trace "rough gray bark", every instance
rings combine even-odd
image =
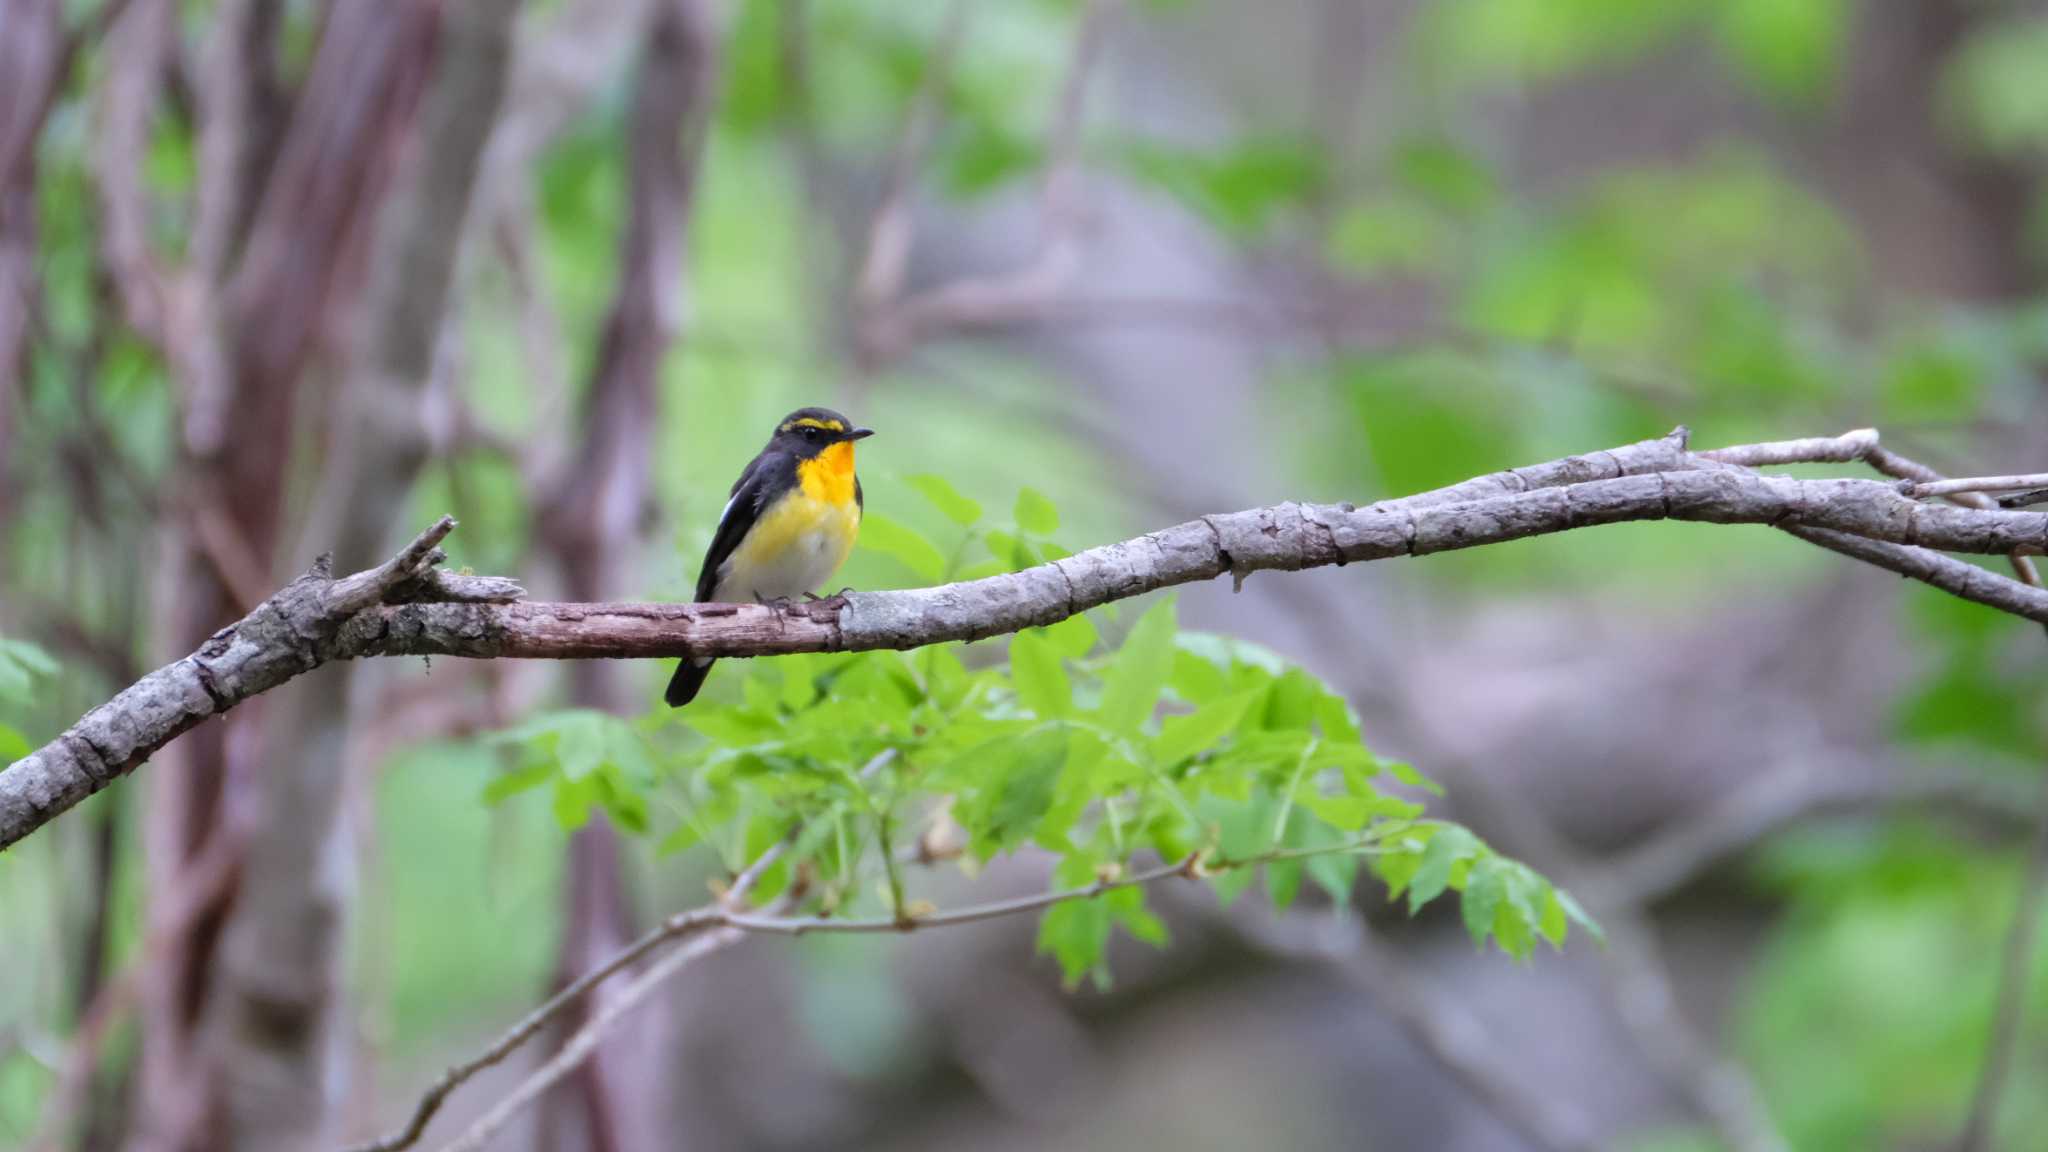
[[[2017,616],[2048,624],[2048,592],[1928,550],[1928,545],[1991,555],[2048,546],[2048,514],[1915,505],[1883,482],[1766,477],[1688,453],[1676,436],[1483,477],[1444,489],[1363,507],[1286,504],[1203,518],[1015,573],[929,588],[854,594],[796,606],[518,602],[510,582],[431,573],[420,559],[453,525],[445,519],[396,561],[337,583],[316,572],[298,580],[189,657],[153,673],[0,776],[0,848],[6,848],[131,768],[190,726],[329,660],[396,655],[566,659],[737,656],[893,648],[978,639],[1052,623],[1109,602],[1195,581],[1458,550],[1596,525],[1660,519],[1771,525]]]

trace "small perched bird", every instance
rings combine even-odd
[[[830,409],[811,407],[797,410],[779,422],[766,447],[747,466],[733,488],[701,568],[695,595],[696,602],[780,601],[812,592],[838,569],[854,547],[865,502],[855,468],[854,442],[874,434]],[[666,703],[681,708],[697,695],[713,662],[710,658],[685,658],[665,689]]]

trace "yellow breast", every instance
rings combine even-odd
[[[835,445],[817,458],[799,463],[799,485],[763,510],[722,570],[714,600],[766,599],[796,596],[816,589],[838,569],[850,553],[858,535],[861,509],[855,500],[851,445]]]
[[[856,481],[854,445],[848,441],[830,445],[813,458],[800,461],[797,468],[803,494],[811,499],[834,505],[846,505],[854,503]]]

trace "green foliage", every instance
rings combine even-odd
[[[2048,143],[2048,20],[2036,16],[1988,20],[1976,27],[1946,65],[1943,80],[1943,103],[1951,119],[1967,138],[1988,151],[2006,155],[2040,152]]]
[[[1114,157],[1131,177],[1171,196],[1225,234],[1242,240],[1258,237],[1275,224],[1289,208],[1299,208],[1325,180],[1320,155],[1297,141],[1269,138],[1249,138],[1223,149],[1184,147],[1153,140],[1130,140],[1115,150]]]
[[[1724,0],[1713,14],[1714,26],[1724,53],[1750,83],[1765,94],[1793,103],[1811,103],[1824,95],[1836,77],[1852,0]]]
[[[1422,27],[1428,52],[1456,82],[1474,85],[1564,81],[1594,70],[1639,65],[1695,29],[1709,32],[1735,76],[1766,97],[1793,105],[1814,104],[1833,86],[1853,12],[1853,0],[1474,0],[1430,7]]]
[[[1460,892],[1471,937],[1525,958],[1540,939],[1559,946],[1578,908],[1539,875],[1498,855],[1464,828],[1423,818],[1422,806],[1396,789],[1435,789],[1408,765],[1383,763],[1368,750],[1345,700],[1309,674],[1249,645],[1178,629],[1172,600],[1160,598],[1136,615],[1111,646],[1087,615],[1012,635],[1002,664],[961,646],[728,662],[729,674],[688,709],[629,722],[581,710],[543,715],[497,737],[512,765],[485,790],[492,801],[546,786],[562,824],[573,827],[600,805],[624,828],[656,838],[664,852],[705,844],[732,870],[794,831],[792,852],[762,883],[769,896],[806,877],[809,901],[828,914],[870,907],[880,886],[881,911],[911,916],[897,865],[916,837],[927,860],[957,854],[971,870],[1026,848],[1054,856],[1057,888],[1110,888],[1051,906],[1040,925],[1039,947],[1059,964],[1067,981],[1107,981],[1106,949],[1117,929],[1150,944],[1166,941],[1140,887],[1113,885],[1152,858],[1206,875],[1227,900],[1263,876],[1269,898],[1285,906],[1307,883],[1346,901],[1366,860],[1413,913],[1448,891]],[[968,534],[943,571],[965,564],[970,543],[989,556],[974,567],[1017,568],[1067,553],[1044,537],[1060,523],[1051,501],[1029,490],[1016,499],[1014,525],[986,526],[984,507],[936,477],[911,477],[911,486]],[[943,550],[895,524],[880,547],[915,568],[931,568]]]
[[[1900,1145],[1928,1132],[1954,1132],[1974,1090],[1992,1019],[2001,942],[2017,899],[2022,865],[2018,848],[1990,853],[1961,836],[1918,823],[1897,827],[1820,829],[1796,835],[1765,855],[1760,870],[1761,881],[1788,901],[1784,922],[1760,957],[1740,1017],[1739,1044],[1792,1146],[1823,1152],[1849,1152]],[[2003,1128],[2011,1133],[2036,1132],[2048,1121],[2048,1104],[2037,1092],[2011,1092]],[[2033,1022],[2012,1085],[2039,1083],[2039,1016],[2029,1012]],[[2031,984],[2035,1005],[2048,990],[2048,957],[2037,953]],[[1994,1146],[2026,1147],[2024,1139]]]
[[[0,637],[0,707],[17,712],[29,703],[36,680],[56,676],[58,665],[47,653],[32,643]],[[0,723],[0,769],[32,752],[35,747],[20,730],[6,723]]]

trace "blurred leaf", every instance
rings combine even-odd
[[[1850,13],[1850,0],[1723,0],[1715,9],[1715,24],[1724,51],[1753,85],[1769,96],[1791,103],[1811,103],[1824,96],[1834,83]]]
[[[1447,826],[1439,829],[1430,839],[1408,889],[1409,909],[1411,916],[1450,887],[1454,866],[1471,858],[1481,852],[1481,845],[1473,834],[1461,827]]]
[[[1128,142],[1117,152],[1127,171],[1138,181],[1164,191],[1226,233],[1237,238],[1253,238],[1270,227],[1283,209],[1302,205],[1324,179],[1319,156],[1299,142],[1253,138],[1222,148],[1188,148],[1156,141],[1138,140]]]
[[[987,193],[1039,167],[1045,155],[1038,139],[996,128],[965,131],[946,151],[944,157],[945,188],[955,197],[970,198]]]
[[[1050,536],[1058,531],[1060,522],[1058,512],[1051,500],[1036,490],[1028,487],[1020,490],[1014,509],[1014,515],[1017,525],[1022,531],[1037,536]]]
[[[900,562],[927,584],[935,585],[944,582],[947,564],[944,554],[923,535],[897,521],[868,511],[862,515],[859,539],[860,547],[882,553]]]
[[[1974,22],[1965,41],[1953,52],[1943,71],[1941,95],[1946,113],[1970,141],[1991,152],[2008,155],[2036,151],[2048,145],[2048,17],[1990,18]]]
[[[1447,139],[1422,138],[1405,142],[1393,156],[1393,174],[1402,186],[1423,198],[1430,206],[1457,216],[1473,216],[1493,206],[1500,195],[1498,183],[1492,171],[1477,155]]]
[[[1050,907],[1041,919],[1036,944],[1039,953],[1052,955],[1061,967],[1063,985],[1070,990],[1076,988],[1084,976],[1096,972],[1098,983],[1107,982],[1101,966],[1113,923],[1109,910],[1100,900],[1071,900]]]
[[[1335,222],[1331,237],[1332,256],[1341,268],[1361,276],[1384,274],[1426,274],[1442,268],[1451,240],[1447,224],[1424,205],[1401,196],[1382,194],[1358,198],[1345,207]]]
[[[1094,648],[1098,640],[1097,630],[1084,612],[1043,628],[1042,633],[1062,656],[1070,660],[1078,660],[1087,656]]]
[[[1191,713],[1166,717],[1161,723],[1159,734],[1153,742],[1153,755],[1163,765],[1170,766],[1213,747],[1241,723],[1251,703],[1260,696],[1255,690],[1207,702]]]
[[[1976,411],[1982,390],[1982,367],[1979,359],[1952,341],[1927,340],[1914,342],[1896,352],[1887,362],[1879,387],[1881,405],[1887,421],[1905,423],[1947,420]]]
[[[1420,772],[1411,765],[1402,761],[1389,761],[1384,763],[1386,770],[1403,784],[1422,789],[1434,795],[1440,796],[1444,794],[1442,786]]]
[[[1506,897],[1506,873],[1503,864],[1496,859],[1488,857],[1475,861],[1462,893],[1461,908],[1464,924],[1475,945],[1483,947],[1495,928],[1497,916]]]
[[[1041,719],[1052,719],[1067,716],[1072,708],[1072,688],[1059,653],[1039,630],[1027,630],[1013,635],[1009,648],[1012,674],[1020,701]]]
[[[959,525],[971,527],[980,521],[984,511],[979,503],[959,493],[948,480],[935,474],[921,474],[905,477],[906,481],[942,514]]]
[[[498,774],[489,781],[481,793],[481,800],[488,805],[495,805],[513,796],[541,786],[554,778],[556,771],[555,765],[545,762],[537,762],[512,771]],[[0,749],[0,758],[4,758],[4,749]]]
[[[43,649],[29,642],[0,638],[0,702],[27,703],[35,679],[56,676],[59,666]]]
[[[606,740],[603,717],[599,713],[579,711],[565,715],[557,730],[556,753],[562,773],[568,780],[576,781],[595,772],[605,760]]]
[[[1117,653],[1105,677],[1102,701],[1098,711],[1105,725],[1119,732],[1136,733],[1151,716],[1172,668],[1176,624],[1173,600],[1169,597],[1158,600],[1140,618]]]
[[[1283,910],[1289,907],[1298,895],[1303,876],[1305,861],[1298,859],[1283,859],[1269,862],[1264,868],[1267,895],[1274,907]]]
[[[1470,82],[1553,79],[1584,69],[1631,61],[1664,44],[1706,5],[1706,0],[1467,0],[1456,4],[1434,5],[1424,11],[1427,36],[1455,74]]]

